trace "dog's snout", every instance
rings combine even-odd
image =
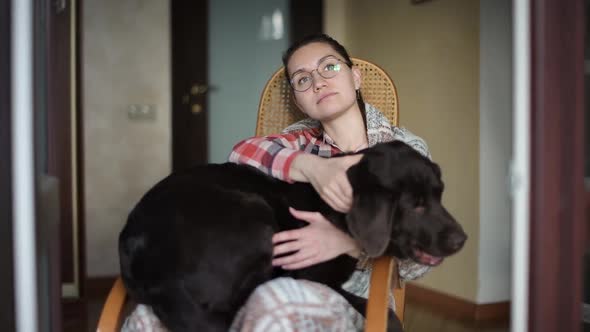
[[[456,231],[449,234],[448,235],[446,241],[446,245],[449,250],[453,252],[460,250],[463,246],[467,238],[466,234],[464,232],[460,231]]]

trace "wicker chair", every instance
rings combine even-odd
[[[257,137],[280,132],[289,125],[304,118],[304,114],[295,106],[291,93],[291,89],[285,77],[284,71],[281,66],[272,76],[264,88],[259,105],[256,132]],[[405,289],[399,280],[395,261],[389,258],[382,258],[375,262],[371,280],[370,296],[367,311],[367,320],[366,331],[384,331],[386,324],[386,314],[389,289],[392,281],[397,316],[403,323],[405,304]],[[380,67],[370,62],[353,57],[353,63],[361,70],[361,90],[364,100],[378,109],[388,118],[393,125],[398,125],[399,114],[397,90],[389,75]]]
[[[369,299],[367,307],[367,317],[365,331],[375,332],[385,331],[387,322],[387,307],[389,290],[393,288],[397,315],[402,323],[404,316],[405,290],[401,285],[398,278],[397,266],[390,257],[381,257],[374,262]],[[281,68],[275,72],[264,88],[259,106],[256,132],[257,136],[266,135],[279,132],[289,125],[303,118],[302,114],[292,102],[291,91]],[[365,101],[375,106],[388,117],[392,124],[398,125],[398,101],[396,88],[392,81],[385,71],[370,62],[353,58],[354,64],[358,66],[362,73],[361,90]],[[99,319],[97,332],[110,332],[119,331],[122,324],[127,296],[121,277],[118,276],[105,302]]]
[[[257,137],[281,132],[287,126],[295,122],[304,118],[304,114],[295,106],[291,97],[291,89],[285,78],[284,72],[282,67],[273,74],[267,83],[263,91],[259,105],[256,132]],[[397,91],[393,82],[386,72],[376,65],[364,60],[353,58],[353,62],[361,71],[361,89],[364,100],[379,109],[390,121],[393,125],[397,125],[399,117],[398,108],[398,100]]]

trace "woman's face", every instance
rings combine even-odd
[[[330,45],[325,43],[315,42],[304,46],[300,48],[292,54],[287,66],[288,72],[291,78],[300,71],[310,72],[313,78],[311,87],[305,91],[293,91],[296,104],[300,109],[303,112],[309,117],[323,122],[332,120],[349,110],[357,108],[356,97],[356,91],[360,86],[360,71],[355,67],[351,68],[346,65],[343,57],[334,50]],[[327,79],[319,75],[317,71],[319,64],[329,56],[334,57],[342,61],[339,72],[334,77]]]

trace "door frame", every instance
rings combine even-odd
[[[539,0],[530,0],[531,72],[530,154],[530,247],[528,321],[528,331],[579,331],[582,323],[581,307],[582,301],[582,262],[584,235],[584,205],[585,201],[583,165],[584,127],[584,14],[583,1]]]
[[[4,294],[0,298],[0,330],[11,331],[16,330],[14,300],[15,300],[14,283],[13,241],[12,196],[12,158],[11,137],[12,133],[11,126],[11,65],[11,0],[0,1],[0,183],[4,184],[0,186],[0,260],[3,271],[0,275],[0,294]]]
[[[210,111],[207,92],[195,93],[190,87],[209,86],[208,67],[210,62],[208,58],[209,36],[209,16],[195,17],[187,10],[181,11],[175,10],[174,3],[180,8],[190,3],[185,0],[178,0],[174,2],[170,1],[170,26],[172,67],[171,65],[172,131],[172,170],[176,171],[195,164],[202,164],[209,161],[209,117]],[[289,26],[289,44],[309,34],[323,31],[323,16],[324,0],[288,0],[289,16],[287,20]],[[203,39],[199,41],[200,45],[193,42],[200,50],[188,58],[175,52],[186,44],[184,40],[197,38],[204,31]],[[193,27],[188,27],[176,24],[175,17],[186,16],[190,17]],[[204,58],[203,70],[198,70],[194,68],[187,69],[188,65],[182,65],[188,61],[194,62]],[[198,80],[192,77],[192,81],[186,78],[187,72],[193,70],[200,71]],[[196,7],[203,6],[207,8],[206,12],[210,12],[209,7],[209,0],[201,0],[205,3],[192,2]],[[191,114],[191,107],[197,104],[202,105],[202,111],[198,114]],[[187,132],[187,128],[198,128],[193,132]],[[209,91],[216,87],[208,87]],[[201,28],[194,28],[194,24]],[[196,142],[203,142],[204,146]],[[191,153],[190,157],[185,154]]]

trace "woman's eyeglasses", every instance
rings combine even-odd
[[[306,91],[312,86],[313,82],[313,78],[312,74],[315,70],[322,78],[329,79],[335,77],[342,69],[342,65],[344,62],[334,57],[330,56],[323,59],[318,65],[317,69],[310,72],[302,71],[295,72],[297,73],[292,76],[290,83],[292,87],[295,91],[302,92]]]

